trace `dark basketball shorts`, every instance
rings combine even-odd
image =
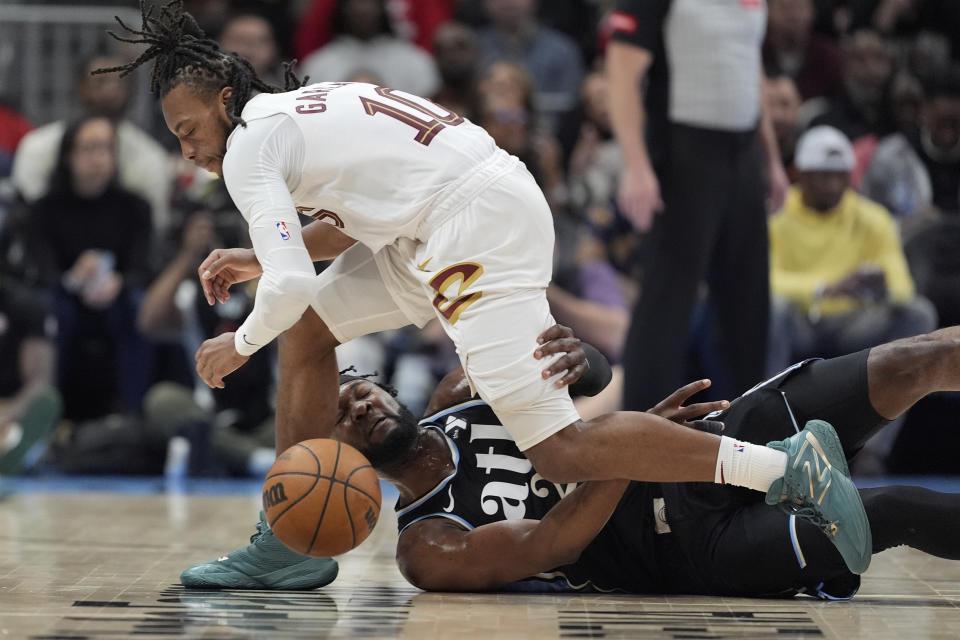
[[[665,570],[670,591],[739,596],[787,596],[805,592],[823,598],[842,599],[852,597],[859,585],[859,577],[849,572],[835,548],[817,527],[764,503],[764,494],[748,489],[710,483],[669,483],[661,485],[671,534],[657,537],[661,560],[671,558]],[[728,409],[707,418],[723,425],[723,434],[760,445],[796,434],[809,419],[823,419],[835,427],[849,460],[872,434],[887,423],[872,407],[868,395],[867,364],[869,349],[837,358],[801,362],[759,385],[734,401]]]

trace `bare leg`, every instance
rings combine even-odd
[[[934,392],[960,390],[960,326],[954,326],[919,336],[899,340],[872,348],[868,358],[868,376],[869,396],[871,403],[879,414],[890,421],[897,418],[924,396]]]
[[[337,404],[338,390],[338,372],[335,351],[338,342],[312,308],[308,308],[299,322],[279,337],[279,377],[276,418],[276,452],[280,453],[301,440],[328,436],[332,427]]]
[[[623,478],[638,481],[663,482],[714,482],[720,440],[719,436],[682,426],[652,414],[635,412],[616,412],[585,422],[574,423],[524,452],[537,470],[546,478],[554,482],[566,482]]]

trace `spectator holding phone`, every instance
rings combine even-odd
[[[936,313],[930,301],[916,295],[896,226],[888,210],[854,192],[849,186],[854,160],[853,147],[841,131],[826,125],[812,128],[799,139],[795,160],[799,174],[798,183],[789,192],[785,207],[770,220],[771,286],[774,302],[768,368],[773,373],[793,362],[808,357],[833,357],[881,344],[895,339],[924,333],[936,329]]]
[[[57,347],[58,383],[65,402],[65,416],[76,420],[99,417],[114,411],[138,412],[151,375],[151,346],[136,332],[136,309],[143,286],[149,275],[149,249],[151,242],[151,214],[148,202],[120,186],[117,178],[116,127],[109,119],[89,116],[67,127],[63,136],[48,195],[35,202],[28,218],[28,254],[40,281],[50,291],[58,327]]]

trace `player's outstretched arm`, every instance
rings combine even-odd
[[[685,404],[692,396],[710,387],[712,383],[710,379],[702,379],[687,384],[678,389],[661,401],[654,407],[648,410],[648,412],[685,426],[691,426],[691,421],[716,411],[720,411],[729,407],[730,403],[724,400],[690,404]]]
[[[397,558],[400,571],[409,582],[422,589],[433,591],[487,591],[499,589],[505,585],[574,562],[605,525],[629,483],[623,480],[583,483],[553,507],[542,520],[507,520],[466,530],[447,518],[428,518],[410,525],[401,535],[398,543]]]
[[[302,145],[302,134],[283,127],[287,120],[265,118],[250,123],[234,140],[223,160],[223,176],[228,192],[247,222],[254,255],[246,254],[246,266],[253,271],[258,265],[262,270],[252,310],[232,337],[232,350],[223,334],[203,343],[196,356],[198,374],[210,387],[223,388],[223,379],[244,363],[246,359],[295,324],[302,316],[315,292],[316,272],[303,240],[298,214],[286,183],[287,176],[302,162],[302,154],[295,153],[298,140]]]
[[[234,284],[252,279],[261,275],[263,269],[253,249],[234,248],[230,249],[216,249],[211,252],[198,268],[198,275],[208,304],[213,305],[215,301],[226,302],[230,297],[229,288]],[[311,259],[317,261],[334,259],[357,241],[325,223],[313,222],[302,228],[302,237]]]
[[[223,160],[224,182],[231,197],[248,224],[250,238],[255,255],[262,268],[253,308],[236,333],[235,347],[239,354],[249,356],[270,342],[300,319],[315,293],[316,272],[305,243],[297,209],[287,183],[289,177],[299,173],[303,160],[303,136],[295,124],[287,117],[257,119],[232,136],[233,141]]]

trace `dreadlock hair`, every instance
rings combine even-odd
[[[265,93],[275,93],[293,90],[305,85],[307,78],[301,82],[292,70],[297,60],[284,64],[284,87],[276,87],[261,80],[249,62],[238,54],[221,50],[216,41],[208,38],[192,16],[184,10],[183,0],[171,0],[161,7],[158,14],[153,6],[147,6],[146,0],[140,0],[142,19],[141,29],[137,30],[125,24],[119,17],[115,16],[117,22],[130,37],[123,37],[108,30],[108,35],[121,42],[147,45],[147,49],[137,58],[128,64],[94,70],[93,74],[120,72],[120,77],[124,77],[151,60],[155,60],[151,78],[151,91],[162,98],[179,84],[186,83],[202,92],[217,92],[228,86],[233,89],[226,106],[227,114],[232,124],[246,126],[240,114],[254,90]]]

